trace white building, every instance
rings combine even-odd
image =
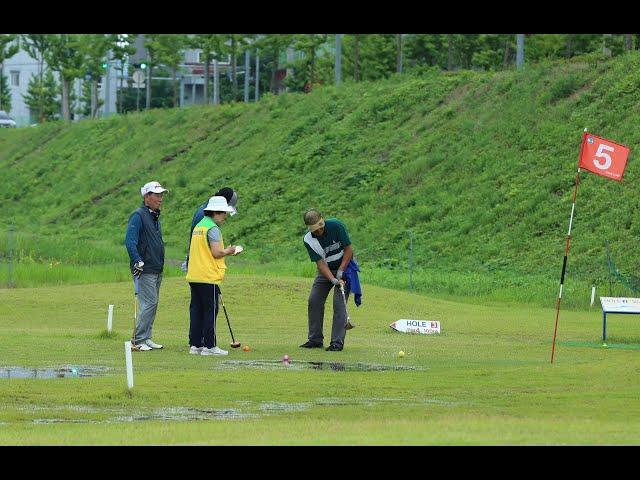
[[[23,126],[36,123],[37,119],[31,112],[29,108],[24,101],[23,96],[27,94],[29,82],[33,75],[38,75],[38,61],[32,57],[24,50],[20,49],[14,56],[4,61],[3,71],[8,80],[8,85],[11,92],[11,110],[9,114],[16,122],[18,126]],[[116,92],[116,71],[112,67],[110,70],[110,84],[115,86],[109,91],[110,105],[110,111],[115,112]],[[77,98],[80,99],[82,95],[82,81],[78,78],[73,85],[74,91]],[[99,96],[101,100],[105,101],[105,79],[103,76],[102,81],[102,87],[99,91]],[[59,83],[59,73],[53,72],[55,78]],[[82,117],[75,115],[73,119],[77,120]]]

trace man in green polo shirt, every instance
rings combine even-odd
[[[350,293],[349,286],[343,278],[344,272],[353,256],[353,249],[345,225],[335,218],[329,218],[325,220],[317,210],[308,210],[303,217],[308,230],[303,239],[304,243],[311,260],[317,264],[318,273],[312,286],[308,301],[308,341],[299,347],[306,348],[323,348],[323,323],[325,303],[329,293],[333,288],[333,320],[330,345],[325,350],[330,351],[339,351],[343,349],[347,329],[353,328],[353,324],[347,323],[347,314],[344,300],[340,288],[341,284],[345,290],[346,299]]]

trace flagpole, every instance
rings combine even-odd
[[[562,297],[563,285],[567,262],[570,244],[571,234],[577,194],[578,188],[580,181],[580,167],[578,167],[575,182],[572,207],[570,218],[568,231],[566,239],[565,249],[560,284],[559,295],[556,304],[556,315],[553,339],[551,359],[552,364],[554,360],[556,337],[559,315],[561,299]],[[584,137],[586,134],[587,130],[585,127],[581,146],[579,159],[582,157],[582,152],[584,144]]]

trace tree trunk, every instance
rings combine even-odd
[[[94,77],[91,81],[91,119],[95,118],[97,111],[97,81]]]
[[[396,72],[398,73],[402,73],[402,35],[400,34],[396,34]]]
[[[204,89],[203,93],[205,101],[204,103],[207,105],[209,104],[208,89],[209,82],[210,78],[210,63],[209,56],[207,53],[205,61],[204,80]]]
[[[565,55],[566,59],[571,57],[573,52],[572,49],[572,43],[573,38],[571,34],[568,34],[566,38],[566,44]]]
[[[175,108],[179,106],[178,103],[178,93],[177,76],[177,72],[175,67],[172,67],[172,74],[174,89],[173,107]]]
[[[354,80],[359,83],[360,79],[360,35],[356,33],[355,37],[354,54]]]
[[[631,51],[633,48],[633,43],[632,34],[625,34],[624,37],[625,50],[627,51]]]
[[[505,50],[503,60],[503,69],[507,69],[509,64],[510,54],[511,54],[510,50],[510,46],[511,44],[509,36],[508,35],[505,44]]]
[[[151,85],[153,66],[149,62],[148,69],[148,73],[146,89],[146,108],[148,111],[151,107],[151,96],[152,92]]]
[[[117,89],[117,98],[118,102],[117,109],[117,113],[121,113],[122,111],[122,106],[123,86],[124,68],[123,66],[120,70],[120,86],[118,91]]]
[[[238,90],[237,81],[236,68],[237,70],[236,63],[236,41],[232,37],[232,57],[231,62],[232,60],[232,75],[233,97],[233,101],[237,101]]]
[[[63,77],[62,82],[62,112],[63,120],[70,121],[69,95],[70,80]]]
[[[447,66],[447,70],[451,71],[453,68],[453,34],[449,34],[447,35],[448,43],[448,49]]]
[[[3,83],[4,67],[3,62],[0,62],[0,110],[4,109],[3,108],[2,100],[3,98],[3,92],[2,87]]]
[[[44,90],[43,86],[44,68],[44,52],[40,52],[40,56],[38,68],[39,78],[40,83],[39,84],[40,88],[39,89],[39,123],[44,123],[45,119],[44,118]]]
[[[610,58],[612,56],[612,52],[610,48],[609,47],[610,37],[611,39],[612,34],[603,34],[603,55]]]
[[[273,68],[271,69],[271,73],[269,89],[272,94],[276,94],[276,74],[279,68],[279,52],[277,49],[273,51],[274,57],[275,60]]]

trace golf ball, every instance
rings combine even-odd
[[[401,351],[398,352],[398,357],[402,358],[403,357],[405,356],[405,352],[401,350]]]
[[[286,354],[285,354],[282,359],[283,362],[289,362],[290,360],[289,356]]]
[[[248,345],[244,345],[243,350],[244,351],[246,352],[250,351],[250,347]]]

